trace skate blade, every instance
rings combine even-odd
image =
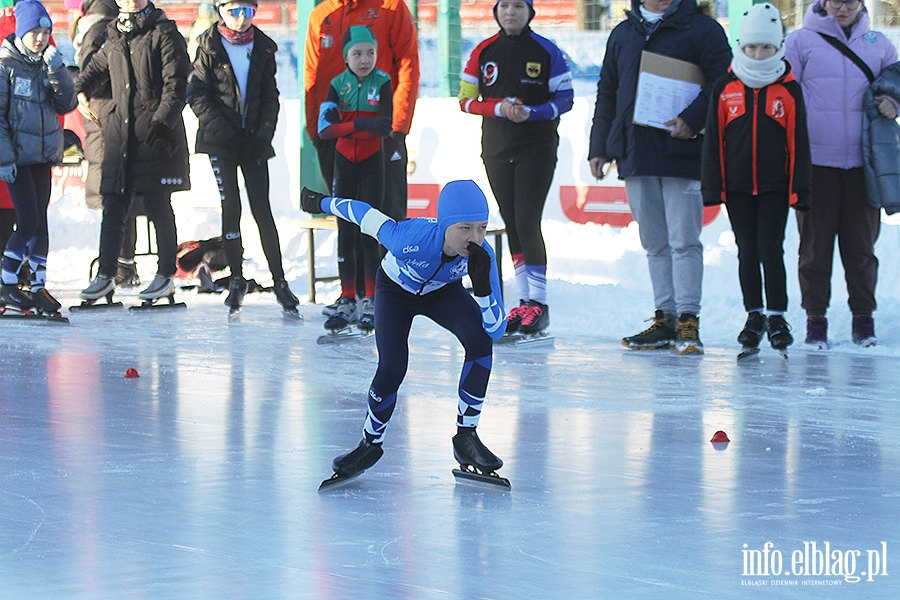
[[[70,306],[69,309],[70,312],[86,311],[110,309],[120,309],[124,307],[123,303],[118,301],[112,302],[106,302],[98,303],[95,301],[84,300],[80,305]]]
[[[134,306],[130,306],[128,309],[130,313],[156,311],[164,311],[182,309],[188,308],[184,302],[174,302],[170,300],[164,304],[159,303],[160,298],[155,300],[144,300],[140,305]]]
[[[21,309],[14,307],[0,306],[0,319],[19,322],[69,324],[69,320],[58,313],[52,314],[39,313],[32,309]]]
[[[303,316],[295,309],[291,310],[283,309],[282,311],[282,315],[285,320],[293,322],[303,322]]]
[[[754,357],[758,356],[761,350],[757,347],[745,347],[737,356],[738,363],[748,361]]]
[[[343,344],[350,342],[359,342],[374,334],[367,335],[359,331],[348,328],[341,330],[336,330],[328,333],[328,334],[317,337],[317,344],[320,345]]]
[[[877,346],[877,338],[873,337],[870,337],[854,343],[858,346],[862,348],[869,348]]]
[[[328,479],[322,481],[318,489],[319,492],[330,490],[338,489],[343,487],[357,479],[365,471],[363,471],[351,476],[341,476],[335,473]]]
[[[540,345],[554,345],[554,337],[545,331],[529,334],[525,334],[517,331],[503,336],[493,342],[496,345],[512,345],[517,346]]]
[[[508,479],[501,477],[495,473],[487,474],[483,474],[462,469],[453,469],[452,472],[458,484],[470,485],[476,487],[487,490],[511,492],[511,485]]]
[[[230,308],[228,315],[228,323],[240,323],[240,315],[241,311],[240,307],[236,308]]]

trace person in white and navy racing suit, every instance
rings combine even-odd
[[[464,347],[465,357],[458,389],[457,427],[472,431],[478,424],[492,366],[492,340],[501,338],[505,331],[506,322],[499,292],[500,284],[494,251],[485,238],[489,212],[486,197],[474,181],[451,181],[442,189],[438,204],[438,220],[419,218],[398,222],[361,201],[324,196],[305,190],[301,200],[304,211],[331,214],[359,225],[363,233],[374,237],[388,250],[377,273],[375,317],[378,366],[368,394],[368,412],[364,430],[365,441],[380,445],[395,407],[398,389],[407,372],[409,355],[408,338],[413,318],[423,314],[455,335]],[[474,297],[465,290],[461,280],[472,269]],[[476,259],[482,276],[474,276]]]

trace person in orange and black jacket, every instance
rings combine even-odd
[[[319,108],[326,99],[331,81],[346,69],[341,43],[350,26],[359,25],[369,27],[378,43],[378,55],[376,67],[390,75],[393,91],[392,133],[383,142],[385,170],[385,196],[381,210],[395,220],[405,220],[407,209],[407,151],[405,137],[409,133],[419,89],[419,64],[416,25],[404,0],[323,0],[309,14],[304,57],[304,79],[306,131],[316,148],[322,176],[330,192],[333,186],[335,141],[319,138],[318,131]],[[322,311],[330,316],[336,311],[338,302]],[[359,297],[364,295],[363,282],[357,284]]]
[[[811,208],[811,158],[804,101],[800,85],[796,82],[784,57],[783,28],[778,10],[769,3],[752,6],[742,19],[738,44],[731,67],[715,84],[707,120],[701,171],[701,187],[705,206],[725,203],[738,248],[739,275],[747,321],[737,340],[746,348],[757,348],[765,331],[773,348],[782,351],[794,341],[784,315],[788,303],[783,245],[789,206],[802,210]],[[765,277],[765,315],[760,263]]]

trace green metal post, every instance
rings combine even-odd
[[[438,0],[438,13],[437,17],[438,35],[438,56],[440,68],[440,87],[441,95],[447,97],[453,97],[458,95],[460,77],[462,69],[462,42],[460,12],[461,0]]]

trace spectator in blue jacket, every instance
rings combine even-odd
[[[632,9],[610,35],[601,72],[590,138],[589,160],[592,174],[602,180],[606,164],[616,161],[619,178],[624,179],[630,208],[639,226],[642,245],[647,252],[656,310],[652,325],[641,333],[622,339],[623,345],[632,349],[674,348],[679,354],[704,353],[699,337],[699,318],[702,284],[703,260],[700,239],[703,207],[699,182],[702,141],[699,134],[705,123],[711,88],[731,63],[732,56],[724,30],[692,0],[632,0]],[[704,74],[705,84],[696,98],[679,114],[667,122],[666,130],[634,125],[633,117],[641,56],[645,51],[696,64]]]

